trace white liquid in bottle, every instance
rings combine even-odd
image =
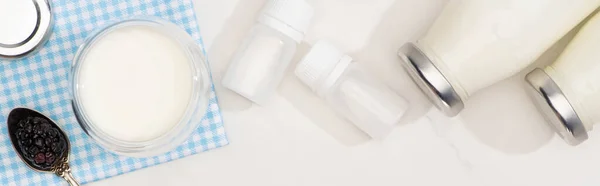
[[[428,95],[435,104],[450,117],[459,113],[469,96],[480,90],[515,74],[530,64],[552,45],[579,23],[600,5],[600,0],[578,1],[550,0],[458,0],[449,2],[444,10],[425,36],[414,44],[407,44],[401,54],[413,78]]]
[[[535,89],[541,89],[542,94],[537,96],[551,95],[545,97],[543,101],[539,102],[540,106],[545,107],[550,106],[554,109],[553,114],[547,114],[548,118],[556,127],[561,135],[571,144],[578,144],[587,138],[586,132],[592,130],[594,124],[600,121],[600,86],[600,55],[598,51],[600,44],[600,15],[596,15],[591,19],[584,26],[555,62],[551,65],[545,68],[543,72],[539,70],[534,71],[528,75],[528,81],[532,82]],[[535,83],[531,77],[535,75],[541,75],[541,77],[546,77],[544,84],[555,84],[558,91],[545,87],[535,87]],[[554,98],[561,96],[566,98],[566,105]],[[563,111],[571,109],[577,115],[572,117]],[[570,132],[564,130],[569,127]],[[552,93],[557,93],[557,95],[552,95]]]
[[[315,44],[311,50],[302,60],[296,68],[295,73],[299,79],[327,102],[329,106],[339,114],[351,122],[374,139],[383,139],[391,133],[396,125],[404,115],[408,107],[406,100],[383,83],[379,81],[371,75],[363,70],[354,62],[352,58],[344,54],[332,45],[324,41],[320,41]]]
[[[363,71],[354,64],[350,64],[342,75],[338,80],[327,92],[325,98],[332,108],[374,139],[382,139],[388,136],[404,115],[408,107],[407,101],[401,97],[384,84],[378,81]]]
[[[222,81],[223,87],[227,88],[235,92],[251,101],[260,105],[266,104],[271,96],[275,93],[277,88],[284,76],[285,70],[291,61],[295,53],[298,44],[302,41],[310,23],[314,9],[304,0],[269,0],[266,4],[261,13],[256,24],[249,33],[247,37],[236,51]]]
[[[182,47],[172,38],[147,26],[127,26],[110,32],[100,38],[90,49],[82,63],[79,80],[81,102],[88,116],[101,131],[118,140],[134,142],[152,140],[168,132],[179,122],[185,112],[191,97],[192,87],[192,66]]]

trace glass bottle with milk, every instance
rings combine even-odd
[[[270,0],[264,8],[256,26],[250,31],[249,35],[243,42],[235,53],[222,82],[223,86],[258,104],[264,104],[273,93],[276,92],[277,87],[283,78],[284,72],[291,61],[298,45],[302,40],[309,26],[314,11],[312,7],[303,0]]]
[[[600,47],[600,15],[595,15],[584,26],[575,37],[565,50],[553,64],[543,69],[536,69],[527,75],[526,79],[531,87],[531,92],[533,97],[536,101],[538,107],[546,116],[551,125],[555,128],[557,133],[569,144],[576,145],[584,141],[588,138],[587,132],[592,130],[593,124],[600,122],[600,84],[600,54],[597,52]]]
[[[325,99],[333,110],[347,119],[374,139],[382,139],[388,135],[404,114],[407,108],[407,103],[405,99],[397,94],[381,82],[376,80],[373,76],[364,71],[356,65],[352,58],[344,54],[332,45],[326,42],[320,41],[309,52],[296,67],[295,72],[296,76],[305,84],[311,88],[316,94]]]
[[[436,106],[448,116],[456,116],[464,107],[464,103],[471,95],[480,90],[515,74],[537,59],[540,55],[596,9],[600,4],[600,0],[573,1],[557,0],[456,0],[449,2],[439,17],[429,30],[426,35],[414,43],[406,43],[399,52],[399,56],[403,59],[405,68],[409,73],[414,81]]]

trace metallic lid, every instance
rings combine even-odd
[[[538,109],[542,112],[553,127],[558,135],[562,137],[565,141],[571,145],[577,145],[588,139],[588,135],[583,123],[568,100],[559,87],[542,69],[536,69],[526,75],[526,80],[530,86],[529,87],[528,91],[534,100]]]
[[[400,50],[398,54],[403,60],[403,65],[413,80],[418,86],[423,91],[439,110],[441,110],[446,116],[456,116],[464,107],[464,103],[451,84],[426,55],[413,43],[406,43]]]
[[[19,58],[31,53],[42,46],[49,37],[52,25],[52,15],[50,6],[47,0],[4,0],[0,2],[0,25],[2,25],[2,29],[0,29],[0,58]]]

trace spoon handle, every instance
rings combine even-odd
[[[71,172],[71,169],[68,163],[68,158],[64,158],[61,163],[59,163],[55,168],[54,166],[53,172],[64,179],[68,182],[70,186],[80,186],[80,185],[74,178]]]
[[[67,173],[66,171],[63,177],[69,184],[71,186],[80,186],[80,184],[76,181],[71,173],[71,171],[68,171]]]

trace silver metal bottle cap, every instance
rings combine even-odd
[[[413,80],[417,85],[436,107],[448,116],[456,116],[464,107],[464,103],[451,84],[426,55],[413,43],[406,43],[400,50],[398,54],[403,61],[403,65]]]
[[[42,46],[48,38],[51,32],[53,15],[52,15],[50,6],[47,0],[2,0],[0,3],[0,25],[2,25],[0,31],[0,58],[19,58],[31,53]]]
[[[583,123],[568,100],[563,93],[558,85],[541,69],[536,69],[526,75],[526,80],[530,86],[528,91],[536,103],[536,105],[553,127],[558,135],[564,139],[569,145],[577,145],[588,139],[588,135]]]

